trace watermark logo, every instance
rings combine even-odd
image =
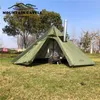
[[[36,8],[36,5],[29,4],[19,3],[17,4],[16,4],[8,8],[9,9],[13,8],[15,10],[11,11],[3,11],[3,14],[16,14],[20,16],[21,15],[25,16],[29,16],[34,14],[38,14],[42,13],[36,10],[37,9],[39,8]]]

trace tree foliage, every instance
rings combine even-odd
[[[100,51],[100,34],[99,30],[97,31],[91,31],[93,32],[85,31],[87,32],[83,31],[84,34],[81,38],[80,43],[81,49],[85,49],[83,50],[85,51],[89,50],[88,51],[90,50],[91,55],[92,54],[94,50],[95,53]]]
[[[45,9],[43,10],[42,10],[40,14],[40,18],[42,26],[42,30],[43,29],[42,31],[45,31],[48,30],[49,27],[51,27],[51,25],[55,25],[60,31],[63,31],[62,22],[61,17],[59,13],[56,13],[52,11],[53,12],[47,11]]]
[[[40,34],[45,32],[52,26],[50,25],[55,25],[56,27],[62,31],[63,31],[62,22],[60,14],[50,11],[42,10],[40,14],[37,14],[37,13],[27,16],[26,16],[22,14],[18,15],[20,14],[6,14],[4,17],[4,21],[8,24],[3,28],[3,32],[10,36],[12,36],[21,35],[23,40],[22,39],[24,46],[24,48],[27,48],[29,45],[27,41],[28,41],[29,34],[30,35],[36,34],[37,38],[38,38]],[[23,3],[17,3],[17,4],[11,7],[11,8],[14,7],[14,10],[18,12],[21,11],[35,11],[35,5],[27,4],[26,5],[28,6],[23,5]]]
[[[80,44],[80,46],[81,44],[83,48],[86,53],[87,50],[90,46],[91,38],[88,31],[84,33],[83,37],[81,37]]]

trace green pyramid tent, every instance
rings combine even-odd
[[[88,65],[94,65],[94,62],[90,59],[77,47],[70,41],[68,40],[65,42],[63,42],[63,34],[54,26],[52,26],[43,36],[34,43],[22,53],[16,57],[13,61],[14,64],[23,64],[28,65],[35,62],[34,61],[35,59],[39,59],[48,58],[50,57],[50,50],[54,49],[55,50],[59,53],[59,55],[66,59],[67,63],[68,61],[69,66],[73,66]]]

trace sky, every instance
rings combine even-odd
[[[1,6],[0,13],[0,42],[2,42],[3,46],[3,47],[12,48],[17,48],[17,39],[11,36],[9,37],[5,34],[2,32],[2,28],[7,24],[3,21],[3,16],[2,11],[8,10],[8,6],[9,7],[16,3],[17,2],[22,2],[26,4],[27,3],[33,4],[37,6],[38,10],[41,11],[43,9],[45,9],[49,11],[53,11],[59,13],[61,16],[62,22],[63,20],[63,23],[66,18],[68,21],[68,33],[70,37],[71,37],[75,36],[74,37],[79,39],[82,33],[82,30],[87,31],[93,31],[100,30],[100,0],[8,0],[10,1],[4,0],[0,0],[0,8]]]

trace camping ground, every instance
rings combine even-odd
[[[80,67],[70,68],[67,66],[62,64],[58,65],[54,64],[43,64],[35,66],[29,67],[22,66],[16,65],[11,64],[11,61],[14,57],[14,55],[10,54],[0,54],[0,100],[100,100],[100,54],[95,54],[89,55],[91,54],[86,54],[97,64],[94,66],[90,66]]]

